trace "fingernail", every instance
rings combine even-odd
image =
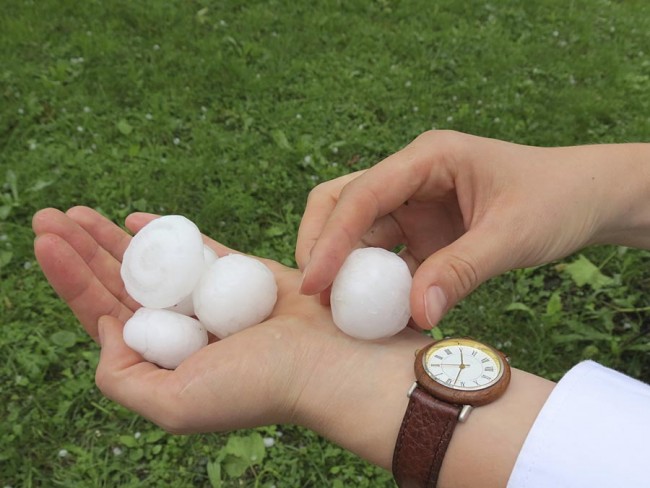
[[[435,327],[442,317],[447,305],[447,298],[443,290],[437,286],[430,286],[425,293],[425,297],[424,301],[426,318],[431,327]]]
[[[310,263],[307,263],[302,273],[302,279],[300,287],[300,293],[303,294],[304,294],[304,285],[305,279],[307,275]]]
[[[104,335],[104,321],[103,317],[100,317],[100,318],[97,325],[98,331],[98,339],[100,347],[103,343]]]

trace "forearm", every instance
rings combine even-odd
[[[408,402],[406,393],[414,380],[413,362],[415,351],[430,342],[430,338],[408,330],[399,342],[373,352],[363,363],[363,368],[356,368],[341,378],[341,390],[332,395],[325,409],[323,404],[312,406],[320,413],[308,416],[307,426],[321,433],[333,441],[375,464],[390,470],[395,443]],[[537,415],[553,387],[553,383],[518,370],[513,370],[511,384],[504,396],[492,404],[475,409],[466,423],[457,426],[443,463],[438,486],[451,488],[469,486],[497,487],[505,485],[525,438]]]
[[[620,144],[585,146],[574,149],[577,162],[594,167],[592,172],[587,169],[585,185],[596,189],[593,196],[599,199],[592,204],[601,208],[602,224],[594,238],[594,243],[620,245],[646,249],[650,249],[650,144]]]

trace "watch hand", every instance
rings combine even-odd
[[[453,384],[455,385],[456,384],[463,369],[463,367],[461,367],[460,366],[459,371]]]

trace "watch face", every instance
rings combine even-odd
[[[473,339],[447,339],[437,342],[428,349],[422,359],[425,372],[433,381],[451,389],[461,391],[476,391],[485,389],[497,383],[503,374],[505,366],[502,358],[492,348],[474,340]]]

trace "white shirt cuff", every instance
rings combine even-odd
[[[650,386],[591,361],[585,361],[572,368],[555,387],[531,428],[516,462],[508,484],[508,488],[579,488],[623,487],[627,488],[650,487]]]

